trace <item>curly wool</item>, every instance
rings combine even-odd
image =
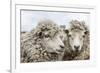
[[[43,32],[46,28],[50,36],[50,38],[52,38],[56,35],[54,34],[60,34],[58,33],[62,31],[60,29],[54,22],[47,20],[49,21],[43,21],[38,24],[36,28],[37,29],[34,29],[30,32],[23,36],[20,37],[22,37],[21,40],[21,61],[22,63],[31,62],[38,62],[53,61],[57,61],[58,60],[58,56],[62,54],[58,54],[54,52],[55,53],[51,53],[47,52],[46,48],[41,44],[44,42],[42,42],[40,37],[37,35],[42,31]],[[47,24],[49,25],[44,25]]]

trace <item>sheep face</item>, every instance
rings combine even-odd
[[[42,43],[43,41],[43,46],[45,47],[48,52],[53,52],[60,53],[64,51],[64,42],[63,44],[64,37],[63,32],[57,33],[59,32],[55,32],[54,36],[53,34],[52,36],[49,31],[45,30],[47,31],[44,31],[40,33],[41,39]],[[51,33],[53,33],[52,31]]]
[[[70,30],[68,31],[67,29],[68,34],[68,38],[69,44],[71,48],[72,51],[75,52],[80,52],[82,49],[83,44],[85,36],[85,35],[87,31],[85,31],[78,29],[73,29],[75,30]]]

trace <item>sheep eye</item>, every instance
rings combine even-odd
[[[83,38],[85,38],[85,35],[83,35]]]

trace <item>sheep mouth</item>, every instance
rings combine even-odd
[[[79,53],[81,51],[79,50],[75,50],[76,53]]]
[[[64,52],[64,50],[56,50],[56,53],[60,53]]]
[[[80,50],[77,50],[73,51],[72,49],[71,53],[75,55],[78,55],[80,52]]]

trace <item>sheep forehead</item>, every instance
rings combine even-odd
[[[77,29],[70,31],[70,35],[71,34],[75,36],[82,35],[84,31],[82,30]]]
[[[49,28],[44,27],[46,28],[41,28],[40,33],[42,30],[42,33],[46,34],[44,35],[49,35],[54,36],[59,32],[61,31],[59,29]]]

